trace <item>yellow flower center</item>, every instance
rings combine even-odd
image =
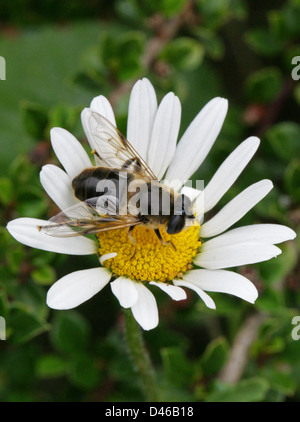
[[[175,235],[168,235],[163,228],[159,230],[163,241],[169,243],[163,244],[157,237],[153,229],[149,229],[141,226],[136,226],[133,230],[131,234],[136,243],[134,244],[129,238],[127,229],[110,230],[98,233],[97,236],[99,243],[99,252],[100,256],[114,252],[118,254],[116,257],[105,260],[103,265],[111,269],[114,274],[127,277],[139,281],[159,281],[163,282],[172,280],[176,277],[180,277],[182,273],[192,268],[191,263],[201,244],[199,237],[199,233],[200,225],[196,224]]]

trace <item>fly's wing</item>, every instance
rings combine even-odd
[[[84,202],[80,202],[58,214],[50,219],[48,224],[43,226],[38,226],[38,229],[48,235],[56,237],[68,237],[79,236],[96,233],[98,232],[123,228],[141,224],[141,222],[137,216],[127,215],[122,215],[118,214],[118,205],[116,202],[116,198],[111,197],[103,203],[97,198],[90,199]]]
[[[143,177],[153,180],[157,180],[157,178],[147,164],[139,155],[132,146],[116,127],[112,124],[103,116],[95,112],[88,110],[86,115],[87,119],[88,131],[93,141],[96,150],[96,154],[101,161],[105,163],[108,167],[132,171],[139,174]]]

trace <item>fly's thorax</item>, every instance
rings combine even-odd
[[[135,179],[128,185],[128,207],[129,213],[134,215],[149,216],[148,221],[152,217],[151,221],[162,221],[166,222],[168,220],[168,216],[172,215],[174,208],[174,193],[167,187],[157,181],[147,181],[140,179]]]
[[[165,227],[169,222],[170,220],[170,216],[164,216],[160,215],[150,216],[152,215],[142,216],[140,214],[140,218],[142,221],[143,226],[147,227],[148,229],[152,229],[154,230]]]

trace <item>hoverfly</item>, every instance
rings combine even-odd
[[[182,231],[186,225],[188,219],[194,219],[191,200],[186,196],[178,193],[159,181],[149,167],[119,130],[103,116],[93,111],[89,111],[88,127],[90,138],[95,148],[93,152],[99,165],[95,167],[85,169],[71,181],[75,196],[80,202],[51,218],[48,225],[38,226],[40,230],[51,236],[64,237],[90,234],[108,230],[114,230],[127,227],[129,236],[134,243],[130,233],[136,225],[140,225],[154,230],[160,241],[164,243],[159,230],[163,226],[168,234],[176,234]],[[126,176],[125,187],[138,181],[142,181],[146,187],[140,193],[139,199],[141,203],[148,203],[147,207],[143,211],[136,209],[136,212],[129,212],[129,207],[120,205],[120,196],[124,190],[124,183],[120,182]],[[155,215],[151,214],[152,204],[151,200],[153,187],[159,192],[158,201],[156,201],[157,211]],[[103,182],[111,182],[115,188],[114,193],[99,191],[99,184]],[[162,199],[164,195],[169,197],[169,212],[165,213],[162,208]],[[126,191],[127,201],[130,202],[134,195],[132,191]]]

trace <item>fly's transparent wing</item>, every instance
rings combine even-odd
[[[157,178],[147,164],[139,155],[128,141],[113,124],[112,124],[103,116],[90,110],[87,113],[87,123],[89,128],[89,132],[92,136],[98,158],[108,166],[108,167],[122,169],[132,171],[141,175],[142,176],[151,180],[157,180]]]
[[[141,224],[140,220],[137,216],[129,215],[118,215],[118,204],[116,198],[111,197],[107,198],[101,202],[100,198],[93,198],[83,202],[81,202],[61,212],[50,219],[48,224],[43,226],[38,226],[39,230],[50,236],[59,237],[68,237],[86,235],[108,230],[112,230]]]

